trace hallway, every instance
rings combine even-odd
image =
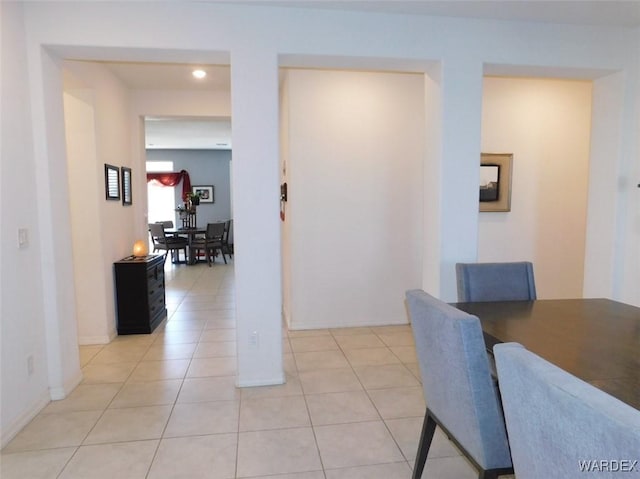
[[[410,326],[400,326],[283,332],[284,358],[287,381],[285,385],[239,389],[235,387],[235,317],[233,264],[166,266],[168,320],[151,335],[119,336],[109,345],[80,347],[84,380],[67,399],[50,403],[2,452],[1,475],[2,479],[187,478],[212,478],[389,479],[410,477],[425,407],[421,389]],[[474,470],[438,430],[424,477],[439,479],[476,478]]]

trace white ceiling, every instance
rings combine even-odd
[[[208,65],[169,64],[165,63],[103,62],[127,87],[133,90],[212,90],[230,92],[230,66]],[[148,149],[217,149],[228,150],[232,149],[231,136],[231,118],[173,117],[145,117],[145,144]],[[203,79],[195,79],[191,72],[197,68],[206,71],[208,75]]]
[[[601,0],[597,1],[587,0],[510,0],[506,1],[466,0],[416,0],[412,1],[396,0],[252,0],[235,0],[228,3],[313,9],[323,9],[456,17],[605,26],[640,27],[640,0]],[[206,90],[230,91],[230,66],[150,63],[120,63],[106,62],[107,67],[131,89]],[[146,147],[153,149],[231,149],[231,118],[176,118],[146,118]],[[196,67],[206,70],[208,74],[203,80],[195,80],[191,74]],[[204,0],[213,3],[217,0]]]
[[[132,89],[194,90],[219,90],[230,91],[230,67],[222,65],[195,65],[160,63],[136,63],[132,62],[114,63],[107,63],[110,70]],[[193,69],[201,69],[207,72],[207,76],[202,79],[195,79],[192,75]]]
[[[228,150],[232,149],[231,136],[231,119],[224,118],[146,117],[145,122],[145,141],[147,149],[215,149]]]

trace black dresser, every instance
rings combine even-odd
[[[117,310],[117,330],[119,335],[151,333],[162,321],[166,317],[164,265],[165,255],[148,255],[140,257],[131,256],[114,263]]]

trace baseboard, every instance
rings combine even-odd
[[[19,417],[6,427],[3,427],[1,432],[0,447],[3,448],[50,402],[50,396],[48,391],[44,391],[40,398],[30,405]]]
[[[50,396],[50,400],[60,400],[65,398],[79,385],[83,378],[82,372],[78,370],[77,374],[65,382],[62,387],[49,388]]]
[[[240,380],[239,377],[236,381],[236,386],[241,388],[248,387],[267,386],[271,386],[285,384],[286,380],[283,372],[282,374],[275,378],[270,379],[250,380]]]
[[[288,329],[293,331],[300,330],[325,329],[332,329],[358,327],[372,327],[385,326],[406,325],[411,324],[405,319],[395,321],[383,320],[376,321],[366,320],[360,320],[362,321],[354,320],[347,322],[333,323],[329,321],[292,321],[288,323]]]

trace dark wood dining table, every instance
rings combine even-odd
[[[183,236],[187,237],[188,241],[188,253],[187,264],[191,265],[195,264],[197,259],[195,255],[195,252],[191,245],[192,245],[193,239],[198,235],[206,235],[206,228],[199,228],[165,228],[165,235],[178,236]]]
[[[541,357],[626,403],[640,410],[640,308],[608,299],[562,299],[555,300],[454,303],[457,308],[476,316],[480,319],[487,348],[492,349],[495,344],[505,342],[518,342]]]

